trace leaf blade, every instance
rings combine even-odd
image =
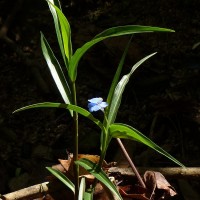
[[[75,161],[75,163],[83,167],[84,168],[94,176],[107,187],[108,187],[110,191],[114,193],[120,200],[123,200],[117,189],[114,184],[113,184],[105,173],[102,169],[96,168],[97,165],[90,161],[90,160],[83,158],[82,159]]]
[[[173,30],[169,29],[161,28],[157,27],[143,26],[132,25],[129,25],[125,26],[120,26],[107,29],[101,33],[97,35],[90,41],[84,44],[81,48],[77,49],[72,58],[69,64],[70,66],[69,75],[73,83],[76,79],[77,73],[77,68],[79,61],[81,58],[86,52],[88,50],[97,43],[105,39],[118,36],[132,34],[140,33],[155,32],[174,32]]]
[[[43,54],[48,66],[52,76],[61,95],[63,99],[66,104],[70,104],[72,100],[70,87],[69,86],[63,72],[61,67],[52,50],[46,39],[42,33],[41,34],[41,45]]]
[[[39,108],[62,108],[72,110],[80,114],[85,117],[86,117],[92,121],[97,125],[98,125],[104,132],[105,128],[101,122],[99,121],[101,120],[96,119],[90,112],[85,109],[75,105],[69,104],[58,103],[48,102],[44,102],[42,103],[38,103],[26,106],[18,109],[13,112],[14,113],[15,113],[26,110],[30,109]]]
[[[118,65],[117,70],[114,76],[110,89],[108,95],[107,100],[106,102],[110,105],[112,97],[113,97],[113,94],[119,79],[122,69],[122,68],[124,64],[125,59],[128,52],[129,47],[132,39],[132,37],[131,37],[126,46],[122,56]],[[109,113],[109,110],[108,111]]]
[[[61,6],[59,0],[47,0],[48,4],[54,20],[55,27],[59,45],[60,47],[61,53],[63,57],[65,64],[67,67],[68,69],[69,62],[71,58],[72,54],[72,50],[71,35],[71,30],[70,25],[67,19],[63,13],[62,14]]]
[[[75,193],[75,187],[73,183],[72,183],[70,179],[69,179],[61,172],[57,170],[50,167],[46,167],[47,170],[51,173],[63,183],[74,193]]]
[[[109,134],[110,132],[111,137],[116,138],[121,138],[134,140],[143,144],[144,144],[158,152],[182,167],[186,167],[185,166],[172,156],[156,144],[147,137],[140,132],[136,129],[126,124],[117,123],[113,123],[115,124],[110,125],[109,130]]]
[[[108,116],[108,126],[113,123],[114,123],[119,107],[121,103],[121,99],[126,86],[131,76],[136,69],[144,62],[151,57],[157,53],[153,53],[145,57],[136,63],[132,68],[130,72],[126,75],[124,75],[117,85],[114,92],[112,100],[110,104],[110,106]]]
[[[165,28],[155,27],[149,26],[133,25],[128,25],[124,26],[120,26],[109,28],[105,30],[99,34],[94,37],[97,38],[111,36],[117,36],[131,34],[147,32],[175,32],[174,30]]]

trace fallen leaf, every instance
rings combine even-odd
[[[70,171],[69,170],[72,160],[70,157],[68,160],[66,160],[58,159],[58,160],[63,167],[66,171]]]
[[[124,197],[127,198],[141,200],[151,200],[145,196],[145,189],[140,187],[140,186],[127,185],[125,186],[118,186],[120,194]]]
[[[160,172],[155,172],[156,184],[158,189],[162,189],[166,191],[170,196],[171,197],[176,196],[174,195],[178,195],[177,194],[175,190],[165,178]]]
[[[176,192],[175,190],[169,183],[165,178],[160,172],[150,171],[146,171],[144,175],[144,179],[146,186],[148,190],[148,192],[146,195],[148,198],[153,199],[169,199],[169,198],[174,196],[178,194]]]

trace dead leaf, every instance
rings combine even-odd
[[[151,199],[169,199],[169,198],[174,196],[178,194],[176,192],[175,190],[169,183],[165,178],[160,172],[150,171],[146,171],[144,175],[144,180],[147,188],[149,192],[145,195],[147,196]]]
[[[146,197],[145,194],[145,189],[140,187],[140,186],[127,185],[125,186],[117,186],[119,187],[119,191],[122,196],[126,198],[134,199],[143,200],[148,200],[150,199]]]
[[[69,156],[69,159],[67,160],[58,159],[58,160],[63,167],[66,171],[70,171],[69,170],[72,160]]]
[[[175,190],[165,178],[160,172],[155,172],[156,181],[157,187],[158,189],[162,189],[166,191],[170,196],[171,197],[176,196],[174,195],[178,195],[177,194]]]

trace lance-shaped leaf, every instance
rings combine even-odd
[[[129,81],[130,78],[133,73],[141,64],[154,55],[156,54],[154,53],[147,56],[136,63],[132,68],[129,74],[123,76],[119,83],[117,85],[114,92],[111,103],[109,108],[108,119],[108,126],[114,122],[121,102],[122,95],[125,89],[125,87]]]
[[[50,3],[48,3],[51,13],[53,17],[55,28],[58,41],[62,56],[65,63],[69,63],[68,62],[66,59],[65,53],[64,51],[64,47],[62,39],[61,28],[60,30],[60,25],[56,10],[55,9]],[[57,0],[49,0],[49,2],[50,2],[56,6],[61,10],[61,6],[59,1]]]
[[[71,30],[70,25],[67,19],[63,13],[62,12],[59,0],[47,0],[48,4],[54,20],[55,27],[59,45],[65,63],[68,69],[69,60],[71,59],[72,53],[71,33]]]
[[[129,47],[132,39],[132,36],[131,38],[128,42],[121,58],[119,64],[117,68],[117,70],[114,76],[110,89],[108,95],[107,100],[106,102],[110,105],[114,92],[114,91],[119,80],[120,75],[122,70],[122,68],[124,64],[125,59],[128,52]],[[108,110],[110,108],[109,106]],[[108,111],[109,113],[109,110]]]
[[[121,138],[134,140],[143,144],[144,144],[153,149],[161,154],[165,156],[177,164],[183,167],[185,167],[185,166],[172,156],[156,144],[147,137],[140,132],[134,128],[128,125],[119,123],[113,123],[115,124],[111,124],[109,128],[109,133],[111,137],[116,138]]]
[[[110,191],[114,194],[121,200],[123,200],[116,187],[111,181],[102,169],[97,168],[97,165],[89,160],[84,158],[82,159],[81,159],[77,161],[75,161],[75,163],[81,166],[94,176],[107,187],[108,187]]]
[[[36,108],[62,108],[74,111],[80,114],[85,117],[86,117],[92,121],[101,128],[101,130],[105,131],[105,129],[102,123],[97,119],[89,112],[85,109],[75,105],[70,104],[56,103],[48,102],[44,102],[42,103],[38,103],[23,107],[14,111],[13,113],[15,113],[17,112],[26,110]]]
[[[86,52],[89,49],[94,45],[99,42],[103,40],[108,38],[113,37],[124,35],[139,33],[152,32],[174,32],[173,30],[169,29],[161,28],[157,27],[143,26],[132,25],[128,25],[126,26],[121,26],[110,28],[104,31],[96,36],[90,41],[84,44],[81,48],[77,49],[72,58],[69,64],[69,76],[73,82],[76,80],[77,72],[77,68],[79,61],[81,58]]]
[[[43,34],[41,32],[41,41],[42,51],[48,66],[50,70],[52,76],[61,95],[63,99],[66,104],[70,104],[71,102],[71,92],[68,84],[61,67],[53,52],[50,47],[50,46],[47,41]]]
[[[61,172],[57,170],[50,167],[47,167],[45,168],[49,171],[57,178],[68,187],[71,191],[75,192],[75,187],[73,183],[72,183],[70,179],[69,179]]]

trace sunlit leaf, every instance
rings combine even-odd
[[[78,200],[83,200],[84,198],[83,199],[86,187],[85,177],[82,177],[81,180],[79,190],[78,196]]]
[[[156,27],[142,26],[132,25],[128,25],[126,26],[121,26],[110,28],[97,35],[90,41],[84,44],[81,48],[77,49],[72,58],[69,64],[70,65],[69,70],[69,75],[71,79],[74,82],[76,80],[77,72],[77,68],[79,61],[81,58],[86,52],[89,49],[94,45],[99,42],[103,40],[108,38],[113,37],[124,35],[139,33],[152,32],[174,32],[173,30],[169,29],[162,28]]]
[[[148,26],[134,25],[126,25],[124,26],[112,27],[105,30],[99,34],[94,37],[97,38],[111,36],[116,36],[132,34],[136,33],[151,32],[175,32],[175,31],[170,29],[157,27]]]
[[[53,17],[56,31],[59,44],[63,58],[68,69],[68,64],[71,58],[72,54],[72,50],[71,35],[71,30],[70,25],[67,19],[63,13],[62,14],[60,3],[58,0],[47,0],[48,3]]]
[[[98,166],[89,160],[82,158],[84,159],[81,159],[77,161],[75,161],[75,163],[81,166],[86,169],[86,170],[94,176],[107,187],[108,187],[110,191],[114,194],[121,200],[123,200],[116,187],[111,181],[102,169],[96,168],[96,166]]]
[[[73,183],[70,181],[72,180],[70,180],[61,172],[57,170],[50,167],[46,167],[48,171],[49,171],[57,178],[68,187],[71,191],[75,192],[75,187]]]
[[[44,102],[42,103],[38,103],[26,106],[21,108],[14,111],[14,113],[25,110],[36,108],[62,108],[72,110],[86,117],[92,121],[96,124],[103,130],[105,129],[102,123],[97,119],[88,111],[85,109],[78,106],[77,106],[70,104],[56,103],[48,102]]]
[[[146,145],[151,148],[163,155],[165,156],[177,164],[183,167],[185,167],[185,166],[172,156],[156,144],[147,137],[140,132],[134,128],[128,125],[119,123],[115,123],[115,124],[110,125],[109,130],[109,134],[114,138],[121,138],[134,140],[141,143]]]
[[[61,67],[53,52],[50,47],[50,46],[47,41],[43,34],[41,32],[41,41],[42,51],[48,66],[50,70],[52,76],[61,95],[63,99],[66,104],[70,104],[71,102],[71,92],[68,84]]]
[[[67,67],[68,63],[68,62],[65,55],[63,42],[62,37],[62,35],[60,27],[59,19],[55,8],[52,6],[51,3],[53,4],[59,8],[61,11],[61,6],[59,0],[49,0],[49,2],[52,2],[47,4],[49,5],[49,7],[53,17],[56,33],[59,45],[63,59]]]
[[[108,126],[114,122],[120,105],[121,103],[121,99],[126,86],[129,81],[130,78],[133,73],[141,64],[154,55],[156,54],[154,53],[145,57],[136,63],[132,68],[129,74],[123,76],[122,78],[117,85],[114,92],[111,103],[110,104],[108,116]]]
[[[128,52],[129,47],[132,39],[132,36],[131,38],[126,46],[126,47],[121,58],[116,72],[113,79],[108,95],[107,100],[106,102],[110,105],[113,95],[115,89],[119,79],[121,72],[122,68],[124,64],[125,59]],[[108,111],[109,113],[109,110]]]

